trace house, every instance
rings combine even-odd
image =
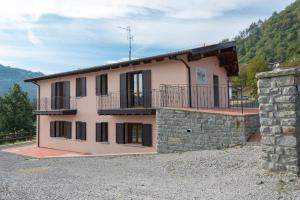
[[[38,123],[37,128],[37,136],[38,146],[92,154],[114,154],[158,152],[158,138],[163,137],[158,135],[160,122],[158,118],[158,111],[165,108],[189,109],[206,108],[225,108],[229,107],[228,76],[238,75],[239,70],[238,65],[235,42],[227,42],[218,44],[164,54],[127,61],[76,70],[33,78],[24,81],[31,82],[37,85],[38,91],[37,107],[35,111]]]

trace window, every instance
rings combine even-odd
[[[86,140],[86,122],[76,122],[76,139],[82,140]]]
[[[100,123],[96,123],[96,142],[108,142],[108,124],[107,122],[104,122]]]
[[[72,122],[60,121],[54,121],[50,122],[50,137],[62,137],[70,139],[72,138]]]
[[[86,77],[82,77],[80,78],[76,78],[76,97],[81,97],[86,96]]]
[[[119,144],[140,144],[144,146],[152,146],[152,126],[151,124],[131,123],[117,123],[116,126],[116,142]]]
[[[126,143],[141,144],[142,142],[142,124],[125,123],[125,139]]]
[[[104,75],[100,75],[96,76],[96,95],[98,96],[103,95],[107,95],[107,74],[102,74]]]

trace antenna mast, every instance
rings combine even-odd
[[[127,31],[127,39],[129,42],[129,60],[131,60],[132,52],[132,44],[133,36],[131,32],[131,27],[129,26],[125,27],[117,27],[126,31]]]

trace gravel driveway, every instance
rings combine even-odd
[[[300,199],[300,184],[298,180],[285,177],[272,176],[267,174],[259,169],[259,158],[260,146],[247,146],[242,148],[235,148],[224,150],[210,150],[171,154],[143,155],[138,156],[104,157],[61,158],[51,159],[34,159],[7,153],[0,151],[0,199],[32,199],[43,200],[68,199],[72,200],[81,199],[186,199],[203,199],[230,200],[239,199],[243,200],[252,199],[272,200],[277,199]]]

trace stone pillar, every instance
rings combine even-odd
[[[262,167],[265,169],[278,172],[286,172],[299,175],[299,166],[300,160],[299,153],[300,147],[299,143],[300,131],[300,121],[299,96],[300,92],[298,92],[300,85],[300,71],[294,68],[290,69],[277,69],[269,72],[265,72],[257,74],[258,82],[258,89],[260,109],[260,119],[262,139],[261,143],[262,149]]]

